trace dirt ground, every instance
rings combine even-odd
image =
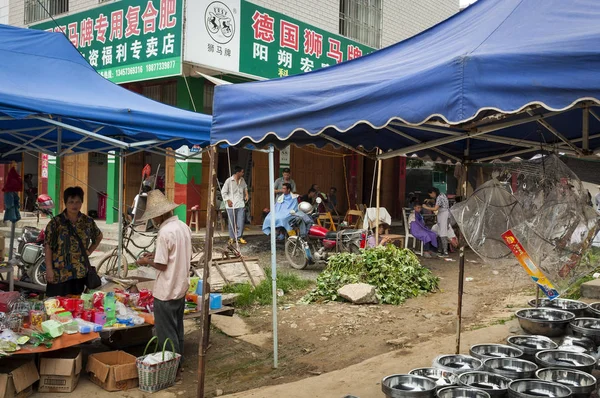
[[[248,343],[238,338],[231,338],[212,326],[210,345],[207,358],[206,396],[210,397],[250,390],[260,387],[294,382],[302,379],[327,377],[327,373],[347,368],[384,354],[399,358],[419,348],[417,357],[431,359],[440,354],[454,352],[453,347],[439,353],[441,347],[431,343],[443,339],[452,343],[456,329],[456,316],[458,273],[458,253],[451,255],[452,262],[441,259],[422,259],[422,263],[440,278],[440,291],[410,300],[401,306],[381,305],[358,306],[340,302],[304,305],[298,304],[298,300],[306,291],[280,297],[279,312],[279,368],[273,369],[272,341],[269,337],[262,346]],[[516,309],[527,306],[527,301],[534,296],[534,287],[524,271],[517,266],[497,268],[482,263],[473,253],[467,252],[465,292],[463,300],[463,332],[468,333],[492,325],[502,325],[512,318]],[[170,389],[154,394],[153,397],[195,397],[199,334],[198,325],[192,321],[186,321],[184,380]],[[272,331],[271,306],[242,310],[244,320],[253,333],[265,335]],[[247,255],[258,256],[262,267],[270,267],[270,252],[267,239],[263,237],[251,237],[244,251]],[[290,268],[282,252],[278,250],[278,272],[294,272],[308,279],[315,280],[322,267],[299,271]],[[108,394],[83,379],[77,391],[91,397],[104,396]],[[113,395],[135,398],[146,396],[137,390]],[[143,347],[126,350],[139,356]],[[95,345],[87,349],[93,351],[106,349]],[[475,342],[490,342],[485,335]],[[290,392],[286,396],[295,396]]]
[[[207,359],[207,396],[233,393],[267,385],[286,383],[345,368],[381,354],[400,349],[407,349],[421,342],[455,334],[458,279],[458,254],[453,254],[450,261],[439,259],[423,259],[422,263],[440,278],[440,291],[408,301],[401,306],[379,305],[359,306],[338,302],[322,304],[301,305],[296,302],[306,292],[299,292],[283,298],[284,303],[279,305],[279,368],[273,370],[272,339],[261,347],[225,335],[213,327],[211,334],[211,345]],[[463,305],[463,330],[474,330],[490,325],[503,323],[512,318],[515,310],[528,305],[526,301],[534,296],[534,287],[523,270],[516,267],[495,268],[483,263],[472,253],[468,252],[465,277],[473,279],[465,283]],[[254,333],[270,333],[272,329],[271,307],[257,307],[245,313],[244,319]],[[186,356],[185,364],[189,375],[177,389],[185,396],[194,396],[195,384],[196,356]],[[265,238],[253,238],[244,250],[253,255],[259,254],[261,265],[270,267],[270,253]],[[299,271],[290,268],[282,254],[278,251],[278,272],[295,272],[308,279],[315,279],[322,267]],[[186,339],[186,352],[197,352],[197,331],[193,331]],[[423,354],[433,357],[442,353],[432,352]]]

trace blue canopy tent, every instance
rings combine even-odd
[[[139,151],[157,152],[164,155],[181,156],[166,151],[166,147],[177,148],[183,145],[205,145],[209,142],[211,117],[162,104],[136,94],[106,80],[95,71],[63,34],[32,30],[0,25],[0,162],[27,151],[43,152],[56,156],[65,156],[71,153],[116,151],[121,158]],[[119,228],[122,228],[122,196],[119,200]],[[123,186],[123,171],[121,162],[119,185]],[[122,248],[119,239],[119,255]]]
[[[600,48],[600,2],[593,0],[480,0],[473,5],[445,21],[409,39],[355,60],[305,74],[273,80],[216,87],[211,142],[215,144],[269,146],[272,157],[273,146],[313,144],[319,146],[331,143],[359,152],[381,150],[378,160],[395,156],[432,154],[454,160],[483,161],[547,151],[582,157],[600,153]],[[464,270],[464,256],[461,256],[461,270]]]
[[[215,96],[212,142],[235,145],[248,143],[286,145],[290,143],[323,145],[332,142],[354,148],[383,149],[382,158],[417,153],[433,148],[442,156],[461,160],[468,148],[467,158],[475,160],[539,151],[541,147],[579,156],[600,145],[600,134],[587,134],[599,130],[600,68],[600,27],[597,22],[600,14],[600,3],[593,0],[562,1],[558,0],[480,0],[462,12],[412,38],[355,60],[306,74],[281,79],[217,87]]]

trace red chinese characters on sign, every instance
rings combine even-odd
[[[115,39],[123,39],[123,10],[116,10],[111,13],[111,22],[110,37],[110,41],[113,41]]]
[[[299,26],[295,24],[286,21],[281,19],[280,24],[280,47],[285,48],[290,48],[298,52],[299,46]]]
[[[61,32],[66,35],[67,30],[67,26],[63,25],[64,26],[59,26],[55,28],[54,27],[54,32]]]
[[[156,32],[156,21],[158,14],[158,12],[151,1],[148,1],[147,6],[142,16],[142,20],[144,21],[143,26],[143,32],[144,34]]]
[[[94,21],[89,17],[81,21],[80,26],[80,47],[92,46],[91,45],[94,39]]]
[[[252,25],[254,32],[254,40],[261,40],[265,42],[270,43],[274,41],[274,18],[270,17],[269,14],[256,11],[252,18],[254,22]]]
[[[94,29],[96,32],[96,39],[98,42],[105,43],[106,41],[106,34],[108,27],[108,19],[105,15],[101,13],[95,21],[95,24]]]
[[[159,28],[160,30],[169,29],[175,27],[177,22],[177,18],[175,17],[176,11],[176,0],[160,0],[160,13]]]
[[[323,36],[310,29],[304,29],[304,53],[307,55],[313,55],[320,59],[323,50],[323,46],[322,42]]]
[[[361,57],[363,54],[362,55],[362,50],[357,46],[352,45],[348,45],[347,48],[347,59],[350,60]]]
[[[73,22],[68,24],[68,37],[71,42],[76,48],[79,47],[79,41],[78,24],[77,22]]]
[[[327,53],[327,57],[331,58],[337,61],[335,63],[339,63],[343,61],[343,53],[340,48],[341,48],[341,42],[338,40],[332,38],[328,38],[329,46],[329,50]]]
[[[128,38],[132,36],[139,36],[141,32],[139,25],[140,20],[139,15],[141,8],[140,6],[133,7],[129,6],[127,12],[125,16],[127,23],[125,33],[125,37]]]

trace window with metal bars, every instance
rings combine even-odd
[[[165,83],[150,85],[142,85],[142,95],[149,98],[162,103],[173,106],[177,105],[177,82],[169,82]]]
[[[382,26],[382,6],[383,0],[340,0],[340,17],[339,26],[340,34],[374,48],[381,48]]]
[[[69,12],[69,0],[24,0],[24,23],[29,24],[52,17],[53,16]]]

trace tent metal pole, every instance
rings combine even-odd
[[[27,146],[41,138],[45,135],[55,130],[56,128],[57,127],[52,127],[50,128],[45,130],[45,131],[38,135],[21,144],[16,144],[16,147],[13,149],[4,154],[3,155],[3,156],[7,156],[12,154],[19,150],[19,149],[27,147]]]
[[[210,268],[212,261],[214,226],[216,179],[216,166],[215,159],[217,155],[216,147],[210,146],[208,151],[209,159],[209,170],[207,210],[205,240],[205,249],[203,258],[201,257],[198,261],[203,261],[202,292],[201,321],[202,326],[199,342],[198,367],[197,384],[198,382],[197,397],[203,398],[204,396],[206,365],[206,353],[208,349],[209,342],[210,322],[210,307],[209,303],[210,295],[210,286],[209,282],[210,272]]]
[[[320,137],[324,138],[329,141],[338,145],[344,148],[359,154],[368,158],[374,158],[366,152],[362,151],[347,144],[341,141],[326,134],[321,134]]]
[[[421,143],[423,142],[419,140],[406,133],[403,132],[392,127],[389,126],[385,128],[392,132],[410,140],[416,143]],[[436,148],[432,148],[432,150],[444,156],[454,160],[456,161],[460,161],[460,158],[459,158],[448,153],[440,149]]]
[[[275,217],[272,216],[270,224],[271,231],[270,235],[271,241],[271,267],[272,289],[272,305],[273,337],[273,367],[278,368],[278,332],[277,309],[277,279],[276,244]],[[274,146],[270,145],[268,150],[269,168],[269,190],[270,214],[274,215],[275,207],[275,198],[273,193],[275,190],[274,183],[275,179],[274,162]]]
[[[516,156],[527,153],[535,152],[540,150],[539,146],[538,148],[529,148],[517,151],[509,152],[503,154],[495,155],[478,159],[477,158],[477,162],[484,162],[497,159],[504,158],[511,156]],[[542,146],[541,150],[542,149],[547,150],[550,152],[557,150],[562,153],[570,155],[576,155],[576,152],[570,150],[552,147]]]
[[[589,150],[589,106],[587,106],[583,108],[582,135],[582,148],[584,152],[590,151]]]
[[[462,319],[462,305],[464,289],[465,252],[465,241],[463,233],[459,229],[459,242],[460,246],[459,253],[459,273],[458,290],[457,313],[456,347],[455,354],[460,354]],[[462,200],[467,200],[468,172],[468,166],[465,166],[465,176],[463,184],[461,188],[462,190]],[[469,148],[465,152],[465,161],[469,154]]]
[[[118,264],[117,268],[118,272],[118,275],[121,275],[121,271],[123,251],[123,202],[124,180],[123,182],[124,174],[123,163],[124,159],[123,155],[122,150],[119,150],[119,185],[118,190],[119,194],[118,215],[118,239],[117,258]]]
[[[104,142],[108,144],[111,144],[124,149],[128,148],[130,146],[128,144],[118,140],[108,137],[103,136],[99,134],[89,131],[57,121],[48,118],[37,116],[32,118],[39,120],[55,125],[82,135],[91,137],[98,141]]]
[[[541,125],[558,138],[562,141],[573,150],[577,152],[579,154],[581,154],[581,150],[576,146],[569,141],[566,137],[551,125],[545,120],[544,119],[540,119],[536,122]],[[529,115],[533,115],[533,111],[528,111]]]
[[[380,159],[377,161],[378,165],[377,183],[376,202],[376,216],[375,245],[378,246],[379,244],[379,236],[380,214],[380,198],[381,186],[382,164],[382,160]],[[382,150],[379,150],[380,155]]]
[[[596,110],[590,109],[588,106],[588,110],[591,115],[598,121],[600,121],[600,116],[594,111]]]

